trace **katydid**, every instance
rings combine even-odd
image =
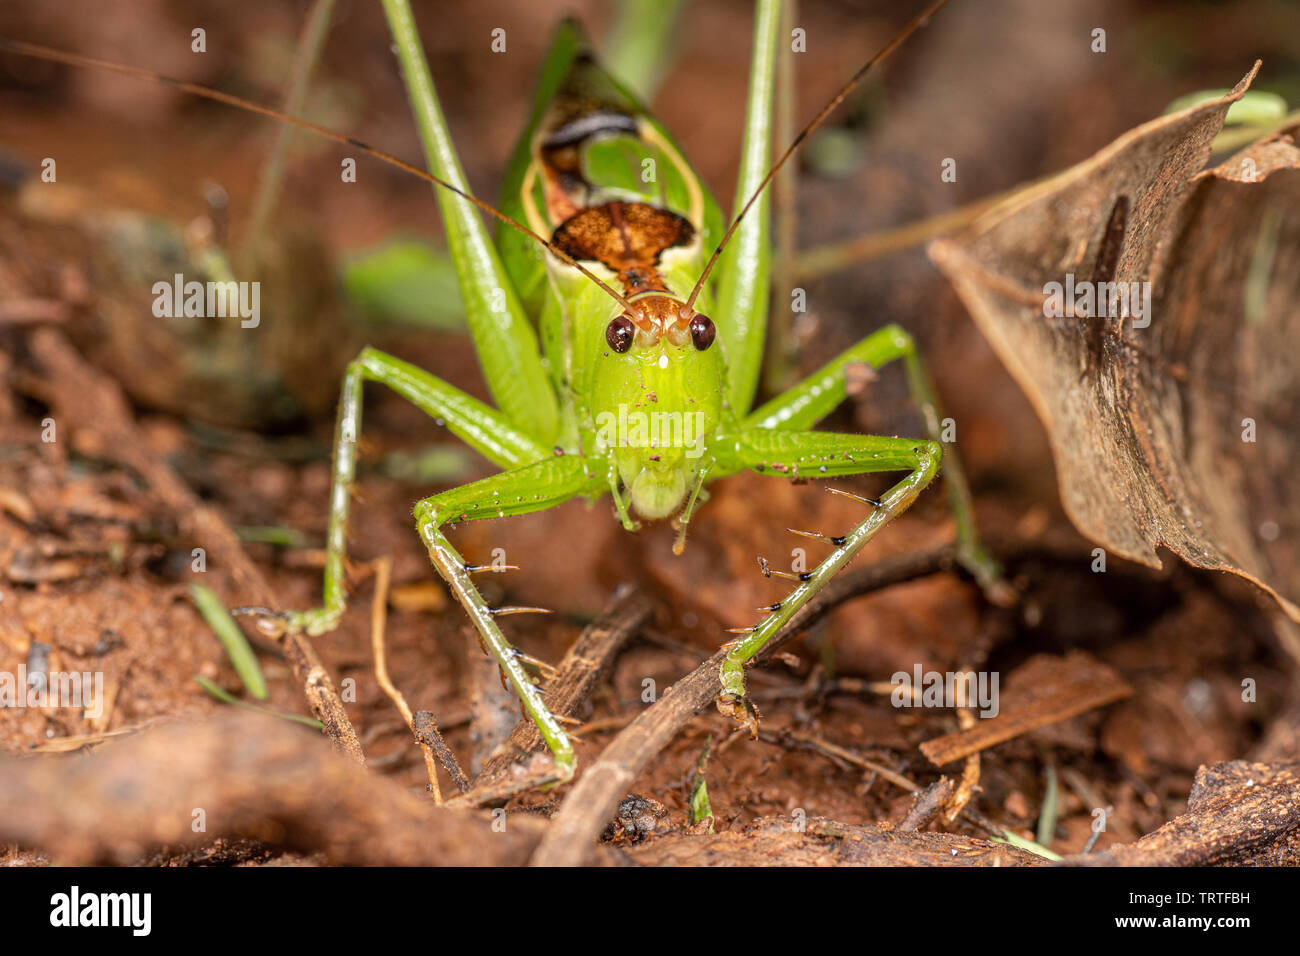
[[[570,740],[502,630],[498,618],[534,608],[489,607],[474,583],[474,574],[492,569],[465,561],[446,535],[458,522],[529,514],[578,497],[611,496],[616,519],[631,532],[644,520],[675,520],[677,554],[710,482],[745,470],[794,480],[902,471],[906,476],[876,500],[852,496],[871,511],[846,535],[794,532],[824,541],[832,550],[814,569],[795,574],[762,565],[763,573],[792,579],[797,586],[728,646],[718,707],[751,724],[758,716],[745,695],[744,668],[772,636],[934,479],[943,460],[962,564],[989,593],[1003,593],[997,564],[979,545],[968,490],[957,457],[938,442],[942,411],[911,336],[894,324],[872,333],[783,394],[755,407],[768,306],[769,212],[766,188],[777,171],[871,68],[947,2],[933,2],[851,78],[774,163],[769,159],[781,0],[758,0],[736,203],[729,225],[667,131],[594,59],[574,25],[561,25],[547,59],[533,115],[516,151],[499,211],[470,196],[406,0],[383,0],[429,166],[428,173],[343,135],[221,93],[172,81],[189,92],[248,108],[358,148],[434,183],[467,310],[468,326],[495,408],[389,354],[366,347],[346,369],[338,411],[322,605],[306,611],[260,612],[262,625],[321,634],[335,628],[347,606],[346,535],[366,381],[383,384],[416,405],[501,469],[499,473],[425,498],[414,506],[416,528],[433,562],[551,750],[559,779],[571,775],[576,760]],[[926,424],[926,439],[829,433],[811,429],[845,399],[853,366],[878,368],[900,359]],[[0,48],[140,76],[146,71],[2,40]],[[484,210],[500,221],[495,244],[479,215]]]

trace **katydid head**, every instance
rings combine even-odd
[[[635,510],[641,517],[652,520],[667,517],[681,508],[702,467],[708,439],[721,421],[724,366],[720,349],[711,348],[717,333],[711,320],[671,294],[653,292],[631,297],[630,308],[615,315],[606,326],[605,339],[595,365],[590,406],[601,452],[612,457]]]
[[[675,345],[681,346],[689,342],[697,351],[705,351],[712,345],[716,335],[716,328],[710,318],[671,294],[660,292],[645,292],[629,299],[627,308],[610,320],[605,333],[606,342],[613,351],[621,354],[626,353],[635,346],[643,348],[653,347],[662,338],[666,337]]]

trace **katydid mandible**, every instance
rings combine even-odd
[[[322,605],[307,611],[259,612],[262,625],[319,635],[335,628],[347,606],[346,535],[366,381],[384,384],[442,423],[502,471],[417,502],[414,522],[433,562],[553,754],[557,779],[571,776],[576,760],[571,743],[497,619],[534,608],[488,607],[472,577],[491,568],[466,562],[445,533],[458,522],[530,514],[579,497],[611,496],[616,519],[631,532],[645,519],[677,522],[676,554],[711,481],[746,470],[794,480],[902,471],[906,476],[876,500],[850,494],[871,511],[846,535],[794,532],[824,541],[832,550],[814,569],[796,574],[761,565],[764,575],[791,578],[797,586],[728,644],[718,708],[751,724],[758,716],[745,694],[744,668],[776,632],[934,479],[943,460],[962,564],[990,594],[1005,594],[997,564],[979,545],[961,463],[938,442],[942,412],[911,336],[894,324],[872,333],[783,394],[753,408],[761,369],[769,294],[769,184],[783,164],[872,68],[947,2],[933,2],[854,75],[772,164],[770,151],[781,0],[758,0],[736,201],[729,225],[667,131],[594,58],[574,24],[561,25],[546,61],[532,117],[515,153],[499,210],[472,197],[437,97],[408,0],[383,0],[430,172],[334,131],[213,90],[172,80],[182,90],[269,116],[357,148],[434,183],[466,308],[467,323],[495,408],[395,356],[367,347],[347,367],[338,408]],[[879,368],[899,358],[926,425],[927,439],[828,433],[811,429],[846,398],[851,367]],[[2,39],[1,49],[155,80],[156,73]],[[495,244],[478,212],[500,220]]]

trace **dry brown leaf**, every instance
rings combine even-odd
[[[1238,573],[1271,593],[1291,618],[1300,619],[1300,334],[1300,153],[1286,131],[1254,144],[1216,168],[1202,171],[1230,104],[1242,96],[1260,67],[1258,63],[1229,95],[1141,125],[1079,165],[993,209],[964,232],[930,245],[930,256],[950,279],[980,328],[1036,408],[1050,435],[1064,507],[1080,531],[1113,553],[1158,568],[1157,546],[1165,546],[1195,566]],[[1047,283],[1065,283],[1067,274],[1077,282],[1150,282],[1149,312],[1135,323],[1121,307],[1113,318],[1047,317]],[[1244,441],[1250,419],[1258,440]]]
[[[1115,670],[1083,651],[1074,651],[1063,657],[1034,655],[1013,673],[1000,713],[970,726],[923,742],[919,749],[936,766],[943,766],[1045,726],[1051,725],[1132,695],[1133,689]]]

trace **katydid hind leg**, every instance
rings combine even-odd
[[[770,199],[765,195],[740,225],[732,241],[719,260],[715,319],[728,363],[727,399],[738,416],[752,405],[761,372],[768,309],[770,257]],[[761,0],[756,5],[752,59],[745,115],[745,129],[732,215],[738,215],[767,172],[771,158],[772,116],[781,7],[780,0]]]
[[[509,417],[541,442],[552,442],[559,430],[559,407],[540,355],[536,333],[527,317],[477,208],[447,189],[436,190],[447,234],[448,244],[466,307],[466,321],[493,400]],[[409,0],[382,0],[430,172],[465,194],[470,190],[434,85]]]

